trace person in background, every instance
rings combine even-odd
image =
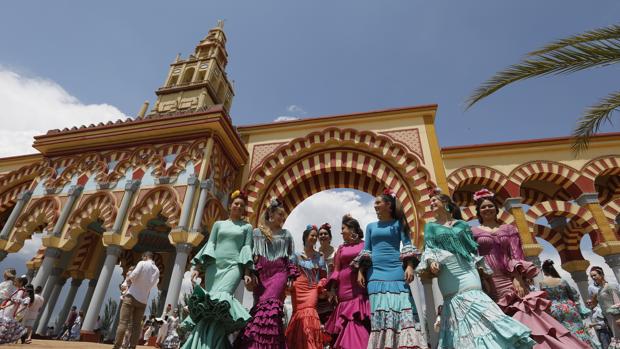
[[[22,323],[27,331],[24,343],[28,344],[31,343],[33,328],[35,322],[38,317],[44,303],[44,299],[41,295],[43,289],[42,286],[37,286],[34,292],[34,299],[26,309]]]
[[[16,289],[11,296],[0,305],[0,344],[11,343],[15,342],[21,338],[24,340],[27,331],[22,325],[21,321],[27,307],[34,298],[34,291],[30,295],[25,287],[28,281],[26,277],[22,276],[14,280],[15,287]]]
[[[70,336],[70,331],[78,315],[76,305],[72,306],[67,318],[63,324],[63,326],[57,335],[56,339],[67,338],[67,340]]]
[[[74,341],[79,341],[80,339],[80,332],[84,315],[84,312],[80,310],[77,314],[78,314],[70,330],[70,335],[69,340]]]
[[[325,223],[319,227],[318,235],[319,243],[319,252],[323,255],[327,268],[327,277],[329,277],[334,270],[334,266],[335,248],[331,245],[332,239],[331,225],[329,223]],[[333,311],[333,305],[326,299],[320,299],[318,301],[317,310],[322,325],[324,325],[329,318]]]
[[[443,307],[442,305],[439,305],[437,309],[437,317],[435,322],[433,326],[434,331],[438,333],[439,331],[440,333],[441,318],[441,314]]]
[[[608,348],[616,349],[620,348],[620,286],[616,283],[607,281],[603,269],[597,265],[590,268],[590,276],[595,284],[598,288],[597,293],[592,296],[592,305],[594,306],[599,305],[610,329],[612,334],[612,337]]]
[[[153,261],[153,253],[149,251],[143,253],[142,260],[138,263],[133,271],[127,275],[127,279],[129,287],[123,298],[120,311],[120,317],[114,344],[114,349],[120,349],[127,329],[131,333],[130,348],[135,348],[137,344],[140,333],[140,323],[143,316],[151,289],[157,285],[160,273],[158,268]]]
[[[3,275],[4,279],[0,284],[0,304],[2,304],[5,300],[9,299],[11,295],[15,292],[14,280],[16,276],[16,272],[14,268],[9,268],[4,271]]]
[[[590,327],[594,330],[599,341],[602,349],[608,349],[611,341],[611,332],[606,322],[605,318],[599,305],[594,306],[592,300],[587,300],[586,303],[587,307],[591,309],[590,320]]]
[[[169,327],[168,321],[168,317],[167,315],[162,318],[157,318],[157,320],[160,325],[156,341],[157,347],[161,348],[164,341],[165,341],[168,331],[168,325]]]

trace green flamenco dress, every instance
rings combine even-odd
[[[227,336],[243,328],[251,317],[249,313],[233,295],[244,274],[244,268],[252,266],[252,226],[246,221],[218,221],[214,224],[207,243],[196,255],[192,260],[192,264],[202,267],[205,273],[205,288],[195,284],[193,293],[188,300],[189,316],[184,322],[183,327],[191,332],[182,349],[219,349],[232,347]]]
[[[478,272],[479,268],[486,273],[492,273],[484,263],[482,257],[477,256],[477,245],[473,238],[469,225],[462,221],[458,221],[450,227],[434,223],[427,223],[424,230],[425,246],[417,272],[423,276],[427,276],[432,262],[437,262],[440,267],[438,282],[444,301],[441,318],[438,349],[502,349],[506,348],[521,349],[530,349],[536,344],[530,337],[530,330],[524,325],[503,313],[493,300],[482,291],[481,282]]]

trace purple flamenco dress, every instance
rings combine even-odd
[[[528,327],[531,331],[530,337],[536,342],[535,349],[542,349],[591,348],[583,342],[570,332],[559,322],[545,311],[551,306],[551,301],[547,299],[546,292],[542,291],[529,292],[522,298],[518,296],[513,285],[513,279],[518,276],[525,280],[530,280],[540,272],[534,264],[525,260],[518,231],[513,225],[506,224],[501,226],[494,232],[490,232],[479,227],[472,227],[473,237],[479,245],[478,250],[479,254],[484,257],[487,264],[493,271],[493,276],[488,280],[490,289],[486,291],[505,313]]]
[[[240,334],[234,348],[269,349],[286,349],[283,325],[284,314],[283,309],[284,293],[288,279],[294,279],[297,275],[297,269],[290,259],[294,251],[293,239],[291,233],[284,229],[274,233],[269,240],[258,228],[253,231],[253,252],[255,263],[255,269],[258,274],[258,284],[253,292],[254,298],[254,305],[250,312],[252,318]]]
[[[339,247],[334,258],[335,262],[334,270],[328,281],[328,287],[337,287],[338,304],[328,320],[325,326],[326,331],[331,335],[336,338],[333,349],[349,349],[366,348],[369,340],[370,324],[370,305],[368,295],[365,289],[360,287],[357,282],[357,269],[352,267],[350,264],[353,260],[362,250],[364,246],[364,242],[363,241],[353,244],[344,244]]]

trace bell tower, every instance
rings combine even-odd
[[[170,68],[163,86],[156,91],[157,99],[155,104],[149,115],[182,111],[189,111],[221,104],[225,110],[229,112],[234,94],[232,85],[228,78],[225,70],[228,62],[228,55],[226,49],[226,36],[223,30],[224,22],[219,20],[216,27],[210,30],[205,38],[199,42],[194,52],[184,59],[178,54],[174,62],[170,64]]]

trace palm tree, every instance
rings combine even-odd
[[[538,50],[531,52],[520,62],[497,73],[477,88],[467,101],[466,110],[479,101],[511,83],[530,78],[542,76],[566,74],[591,68],[604,66],[620,62],[620,25],[612,25],[612,26],[596,29],[553,42]],[[572,148],[577,153],[587,149],[591,136],[596,133],[604,122],[611,122],[611,113],[620,107],[620,91],[610,93],[595,104],[586,109],[573,132],[574,142]]]

